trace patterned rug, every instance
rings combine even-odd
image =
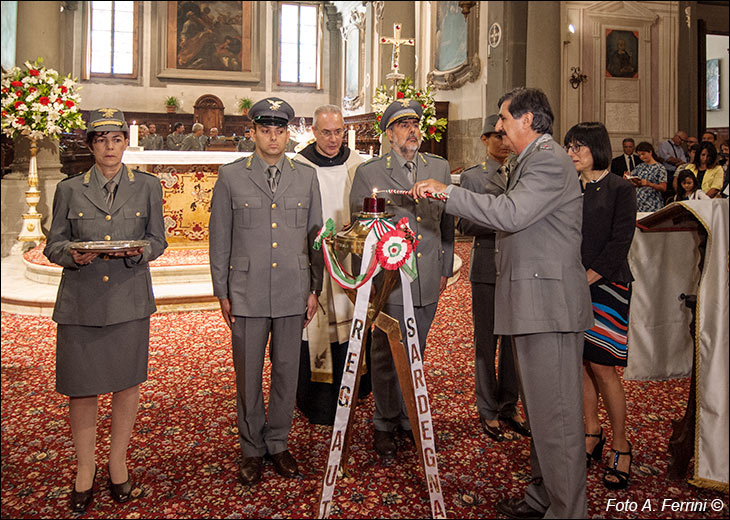
[[[141,404],[129,452],[129,466],[144,498],[120,506],[111,500],[107,482],[111,398],[107,394],[100,399],[97,448],[99,470],[94,501],[85,518],[309,518],[317,516],[317,502],[329,441],[330,427],[312,425],[296,411],[289,446],[298,461],[303,475],[293,480],[278,476],[267,462],[262,483],[248,490],[237,482],[239,455],[230,335],[218,311],[159,314],[152,316],[149,379],[142,386]],[[470,285],[468,281],[468,243],[458,243],[457,252],[464,261],[464,275],[444,293],[428,341],[425,365],[438,441],[438,464],[449,518],[495,518],[497,502],[503,497],[520,495],[529,482],[529,441],[519,436],[498,444],[480,432],[474,394]],[[55,325],[50,319],[2,313],[1,381],[2,477],[2,518],[71,518],[68,502],[75,466],[66,399],[54,391],[54,351]],[[593,518],[728,518],[727,496],[666,478],[671,420],[682,418],[689,389],[689,379],[656,382],[625,382],[628,405],[628,427],[635,454],[630,489],[618,492],[606,490],[601,483],[602,473],[595,463],[588,473],[588,513]],[[414,449],[407,439],[400,437],[398,460],[388,463],[381,462],[372,448],[372,395],[358,405],[348,476],[338,480],[330,518],[425,518],[431,515],[427,493]],[[673,505],[684,510],[661,509]]]

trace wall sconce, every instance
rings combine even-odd
[[[571,43],[573,39],[573,35],[575,34],[576,30],[575,25],[571,23],[569,24],[568,24],[566,32],[564,34],[564,38],[563,43],[567,44]]]
[[[570,84],[573,89],[577,89],[582,83],[587,81],[588,78],[586,74],[581,73],[580,67],[571,67],[572,74],[569,80]]]

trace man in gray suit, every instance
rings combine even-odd
[[[465,218],[460,218],[457,227],[462,233],[474,237],[470,263],[470,278],[472,289],[472,306],[475,352],[475,393],[480,422],[483,430],[489,437],[498,442],[506,439],[500,420],[522,436],[530,436],[530,429],[519,416],[516,406],[518,398],[518,384],[510,336],[501,336],[498,363],[498,378],[495,372],[495,357],[499,336],[494,334],[494,312],[496,271],[495,264],[495,231]],[[495,130],[499,117],[496,113],[486,117],[481,139],[487,148],[487,160],[464,171],[460,178],[460,186],[476,193],[502,194],[506,190],[508,178],[507,167],[504,163],[509,154],[508,140]]]
[[[417,179],[435,178],[445,183],[451,182],[448,162],[439,156],[417,152],[421,143],[420,121],[423,108],[414,100],[397,100],[385,110],[380,123],[392,146],[391,152],[362,164],[356,170],[350,195],[350,208],[354,215],[362,209],[363,201],[375,189],[409,189]],[[446,286],[446,281],[453,273],[454,219],[443,212],[444,202],[430,199],[417,202],[409,195],[388,195],[386,212],[394,214],[393,223],[406,216],[418,240],[416,258],[418,277],[411,285],[411,289],[421,353],[425,350],[427,335],[436,312],[439,296]],[[399,426],[410,438],[412,434],[399,385],[387,337],[383,331],[376,329],[373,334],[373,343],[371,348],[372,384],[375,403],[374,424],[374,448],[383,459],[396,457],[395,431]],[[383,311],[400,322],[402,337],[406,338],[402,292],[399,284],[390,295]],[[380,279],[376,279],[374,284],[379,285]]]
[[[414,196],[423,197],[426,192],[445,192],[448,196],[446,211],[497,230],[495,334],[513,334],[528,419],[532,430],[531,459],[533,479],[523,499],[511,498],[497,503],[498,511],[512,518],[586,518],[586,473],[584,449],[582,374],[583,332],[593,325],[592,308],[586,275],[581,263],[582,196],[575,168],[569,156],[551,137],[553,114],[545,94],[539,89],[517,88],[500,98],[500,118],[495,130],[505,132],[519,158],[503,195],[478,194],[432,180],[417,182],[412,189]]]
[[[322,255],[311,248],[322,225],[320,192],[315,169],[285,157],[284,150],[289,137],[288,124],[294,116],[293,108],[282,99],[272,97],[260,101],[250,109],[249,116],[254,123],[253,137],[257,145],[255,154],[221,166],[211,201],[210,232],[210,262],[214,293],[219,299],[223,316],[232,333],[233,355],[236,374],[238,429],[243,459],[240,469],[240,479],[246,486],[260,481],[264,456],[269,455],[278,474],[291,478],[298,474],[297,464],[287,447],[295,402],[302,331],[316,313],[324,266]],[[270,334],[271,340],[269,351],[272,367],[268,417],[265,410],[262,386],[262,374],[266,345]]]

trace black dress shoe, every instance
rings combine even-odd
[[[544,517],[545,513],[534,509],[526,503],[523,499],[513,498],[503,499],[497,503],[497,511],[510,518],[519,519],[541,519]]]
[[[239,470],[239,479],[243,485],[252,485],[257,483],[261,478],[263,462],[263,457],[245,457],[243,460]]]
[[[519,422],[512,417],[505,418],[501,416],[500,421],[505,423],[511,429],[517,433],[525,437],[531,437],[531,431],[526,421]]]
[[[394,459],[396,456],[396,447],[394,433],[392,432],[377,430],[374,431],[374,447],[377,454],[384,459]]]
[[[95,465],[95,470],[94,477],[92,481],[92,486],[88,490],[81,492],[77,492],[75,488],[75,483],[74,483],[71,494],[70,501],[71,508],[74,513],[85,513],[93,499],[93,490],[98,469]]]
[[[480,422],[482,426],[483,430],[489,437],[498,442],[506,440],[504,433],[499,425],[495,426],[490,426],[485,418],[480,417]]]
[[[279,475],[289,478],[296,477],[299,473],[296,461],[289,451],[288,449],[281,452],[270,456],[275,470]]]

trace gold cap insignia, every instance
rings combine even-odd
[[[113,108],[104,108],[97,110],[102,113],[103,113],[104,117],[110,118],[119,110],[117,110]]]
[[[275,101],[271,99],[267,99],[267,100],[270,104],[270,109],[275,111],[278,110],[283,102],[282,100],[278,101]]]
[[[408,99],[404,98],[404,99],[399,100],[403,107],[407,107],[410,105],[410,101],[412,100]]]

